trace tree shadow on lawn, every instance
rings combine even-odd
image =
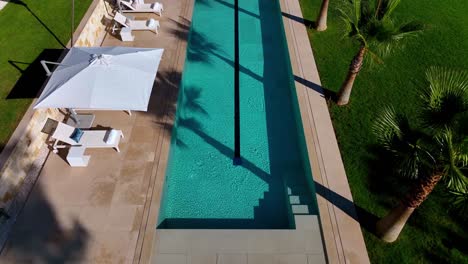
[[[16,4],[22,6],[26,8],[30,13],[52,36],[63,48],[66,48],[66,45],[63,43],[61,41],[58,37],[42,20],[30,9],[26,3],[20,0],[10,0],[10,3]]]
[[[455,249],[468,256],[468,237],[466,233],[457,233],[452,230],[447,229],[449,228],[444,228],[445,229],[444,231],[448,234],[446,238],[442,239],[442,244],[450,250]]]
[[[433,243],[433,245],[429,250],[425,250],[424,255],[434,263],[465,263],[468,256],[468,237],[463,233],[457,233],[450,229],[444,226],[439,232],[439,234],[444,234],[444,236],[439,238],[441,242],[437,243]]]
[[[412,180],[397,175],[393,169],[395,166],[394,159],[388,151],[377,145],[370,145],[368,148],[368,154],[365,158],[368,170],[367,183],[368,190],[380,198],[376,202],[390,209],[397,205],[400,200],[407,194],[412,184]]]
[[[13,99],[36,98],[42,87],[47,79],[46,73],[42,66],[40,62],[41,60],[52,61],[58,61],[63,53],[64,49],[44,49],[39,55],[33,62],[24,62],[12,60],[8,60],[9,64],[13,67],[17,69],[22,75],[21,76],[5,99]],[[23,65],[29,65],[24,71],[23,69]]]

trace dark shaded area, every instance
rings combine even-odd
[[[64,48],[66,48],[66,45],[63,43],[61,41],[53,31],[36,15],[29,7],[26,3],[20,0],[10,0],[10,3],[16,4],[21,6],[25,7],[36,20],[45,28],[60,45]]]
[[[243,8],[238,6],[236,8],[236,6],[221,0],[213,0],[215,1],[230,8],[235,9],[236,9],[241,12],[248,15],[258,19],[260,19],[260,16],[247,10]]]
[[[42,66],[40,62],[41,60],[54,61],[58,61],[61,55],[65,51],[62,49],[44,49],[34,61],[30,63],[26,62],[22,62],[13,60],[9,60],[10,65],[15,68],[23,74],[21,76],[5,99],[37,98],[38,94],[43,86],[47,78],[46,73]],[[25,66],[23,65],[29,65],[25,70],[21,69]]]
[[[334,100],[337,98],[337,94],[335,92],[328,89],[308,80],[306,80],[300,77],[295,75],[294,78],[294,80],[311,89],[315,91],[328,100]]]
[[[442,244],[446,247],[450,249],[455,249],[466,255],[468,255],[468,237],[467,233],[456,233],[452,230],[446,229],[445,231],[447,235],[447,237],[443,239],[442,240]]]
[[[265,227],[263,223],[257,220],[257,216],[255,219],[235,219],[231,218],[223,219],[214,219],[216,218],[208,219],[182,218],[167,218],[162,221],[158,226],[158,228],[169,229],[285,229],[283,228],[279,228],[274,226],[270,227]]]
[[[293,20],[300,23],[304,24],[307,28],[315,28],[316,22],[308,19],[298,17],[284,12],[282,12],[282,14],[283,16]]]
[[[348,199],[327,188],[319,183],[315,181],[315,185],[316,193],[324,198],[334,205],[339,208],[348,215],[357,221],[369,232],[374,233],[375,231],[375,225],[379,218],[375,215],[369,212]]]
[[[368,169],[368,177],[367,175],[368,188],[371,192],[379,194],[380,201],[379,202],[389,208],[396,206],[400,199],[406,195],[412,184],[412,180],[407,178],[402,177],[397,174],[394,169],[396,166],[393,156],[389,152],[379,145],[370,145],[368,149],[366,160],[367,161],[366,165]]]
[[[15,220],[12,216],[9,221],[17,221],[8,224],[14,225],[8,236],[8,241],[1,250],[0,255],[4,261],[10,257],[15,257],[15,260],[24,263],[55,263],[82,262],[89,236],[88,231],[79,223],[78,219],[74,219],[70,226],[64,227],[60,224],[52,205],[49,202],[39,182],[36,182],[32,188],[32,190],[26,198],[27,202],[23,204],[19,201],[14,201],[12,206],[21,212]],[[20,206],[24,206],[24,208],[16,208]]]
[[[299,196],[301,205],[306,205],[310,214],[318,214],[318,207],[308,179],[311,175],[307,173],[309,164],[302,152],[299,145],[303,136],[299,131],[300,126],[294,112],[297,102],[294,83],[292,81],[292,72],[289,59],[286,38],[284,34],[279,1],[258,0],[260,19],[260,23],[263,59],[263,76],[259,81],[263,84],[268,145],[271,178],[278,179],[283,182],[272,182],[273,188],[284,188],[284,197],[268,197],[271,204],[277,203],[282,213],[291,217],[290,222],[294,222],[292,211],[292,207],[289,203],[289,195]],[[279,198],[285,199],[280,203]]]
[[[209,54],[214,54],[220,52],[218,45],[211,42],[207,40],[205,36],[194,29],[190,30],[190,45],[187,46],[187,60],[195,62],[201,62],[210,63],[210,58]]]
[[[233,161],[234,165],[241,165],[241,155],[240,151],[241,146],[240,141],[240,107],[239,74],[239,69],[240,65],[239,60],[239,3],[238,5],[239,0],[235,0],[234,23],[234,33],[235,49],[234,58],[235,62],[234,73],[234,154]]]

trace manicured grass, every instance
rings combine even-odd
[[[385,174],[390,170],[385,163],[379,163],[373,145],[374,139],[370,130],[377,113],[386,105],[392,105],[398,110],[414,115],[419,101],[416,91],[425,78],[425,71],[429,66],[436,65],[468,69],[468,0],[437,1],[409,0],[402,2],[394,14],[395,18],[402,21],[415,19],[426,24],[428,28],[421,36],[408,42],[405,48],[386,59],[384,64],[377,67],[364,69],[357,78],[349,106],[339,107],[330,102],[330,110],[353,196],[358,206],[379,217],[384,216],[399,199],[408,187],[410,182]],[[377,239],[372,233],[363,229],[370,258],[373,263],[468,263],[468,226],[458,214],[449,209],[449,202],[443,197],[444,191],[441,183],[436,190],[412,216],[396,243],[386,244]],[[357,45],[342,37],[339,18],[336,9],[338,1],[330,1],[330,7],[328,29],[324,32],[317,32],[312,29],[308,30],[323,86],[327,89],[337,92],[346,75],[348,66],[357,49]],[[314,21],[320,5],[320,0],[300,0],[305,19]]]
[[[71,0],[53,0],[45,1],[25,0],[24,2],[27,6],[15,3],[9,3],[0,13],[0,69],[0,152],[30,104],[35,91],[40,88],[45,75],[37,63],[29,67],[41,54],[41,58],[51,58],[56,56],[68,41],[70,37],[71,25],[70,19],[71,15]],[[77,26],[92,0],[75,1],[75,27]],[[22,74],[21,70],[26,72],[21,81],[17,83]]]

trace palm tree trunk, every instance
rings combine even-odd
[[[356,54],[351,63],[349,67],[349,70],[346,78],[342,85],[342,86],[338,94],[337,106],[338,105],[344,105],[348,104],[351,92],[353,87],[354,81],[357,75],[361,69],[362,67],[364,56],[365,56],[366,48],[365,46],[361,46],[358,53]]]
[[[442,174],[436,174],[431,177],[420,179],[407,196],[403,200],[398,207],[395,208],[384,217],[376,223],[376,233],[381,239],[387,242],[394,242],[398,237],[405,225],[407,221],[415,209],[419,207],[422,203],[428,197],[442,177]]]
[[[325,31],[327,28],[327,16],[328,12],[329,0],[323,0],[322,3],[318,18],[317,19],[316,26],[316,30],[319,31]]]

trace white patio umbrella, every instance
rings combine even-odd
[[[148,104],[156,75],[164,49],[133,48],[127,47],[74,47],[68,53],[53,73],[33,108],[60,108],[106,110],[132,110],[147,111]]]

